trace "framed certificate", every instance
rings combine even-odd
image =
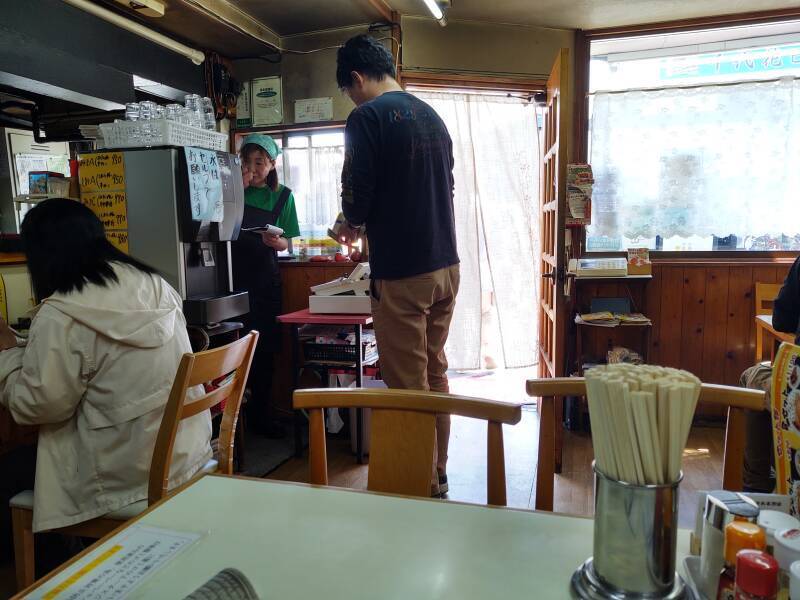
[[[253,126],[265,126],[279,124],[283,122],[283,101],[281,79],[280,75],[270,77],[253,79],[251,84],[252,120]]]

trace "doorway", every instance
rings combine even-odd
[[[431,90],[410,88],[411,92],[432,106],[445,122],[453,141],[456,228],[461,267],[461,286],[447,347],[451,370],[461,371],[526,368],[536,365],[538,358],[538,267],[540,150],[536,108],[528,96],[461,90]]]

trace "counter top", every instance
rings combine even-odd
[[[307,260],[293,259],[291,260],[280,260],[279,263],[282,268],[300,267],[309,268],[317,267],[324,268],[338,267],[347,268],[347,267],[354,268],[358,263],[352,261],[340,262],[333,261],[319,262],[314,262]]]
[[[0,264],[26,264],[26,259],[24,253],[8,253],[0,252]]]

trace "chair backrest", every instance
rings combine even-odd
[[[505,469],[502,424],[517,424],[521,418],[521,406],[516,404],[432,392],[386,389],[355,390],[323,389],[319,390],[298,390],[294,392],[294,408],[307,410],[309,418],[310,483],[328,485],[327,461],[324,421],[324,408],[372,408],[368,489],[374,491],[424,497],[430,497],[433,470],[436,414],[460,415],[488,421],[487,450],[487,502],[494,505],[506,505]]]
[[[765,283],[755,282],[755,315],[771,315],[773,311],[773,304],[775,299],[780,291],[782,284],[770,283]]]
[[[169,475],[174,443],[180,421],[197,415],[224,401],[226,402],[220,427],[218,452],[219,456],[218,471],[228,474],[233,474],[233,449],[236,424],[254,351],[259,335],[257,331],[252,331],[244,337],[228,345],[197,353],[184,353],[179,365],[157,436],[151,463],[147,503],[152,504],[167,495]],[[188,392],[192,387],[213,382],[228,375],[216,388],[195,399],[188,398]]]
[[[745,423],[745,410],[764,410],[765,392],[758,390],[712,384],[702,384],[699,400],[728,407],[723,465],[723,476],[722,487],[727,490],[740,491],[743,486],[743,474]],[[535,506],[537,510],[553,510],[553,503],[555,468],[555,454],[552,444],[540,443],[544,439],[553,440],[556,423],[553,407],[555,397],[574,396],[584,396],[586,392],[585,378],[577,377],[535,379],[527,381],[526,390],[529,396],[540,397],[542,401],[536,487],[536,502]]]

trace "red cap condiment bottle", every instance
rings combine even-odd
[[[736,556],[735,600],[775,600],[778,590],[778,581],[779,565],[773,557],[765,552],[757,550],[740,550]]]

